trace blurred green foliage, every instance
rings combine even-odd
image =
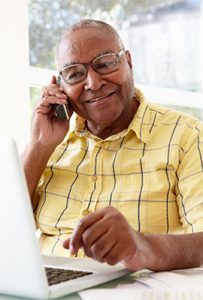
[[[146,1],[137,1],[136,7],[134,4],[134,0],[90,0],[60,0],[56,1],[52,0],[29,0],[29,19],[30,53],[30,60],[31,64],[39,67],[52,68],[54,67],[53,56],[53,50],[55,45],[63,30],[78,19],[85,18],[95,18],[105,20],[118,28],[123,22],[132,12],[132,8],[140,7],[144,6]],[[151,1],[152,3],[158,1]]]
[[[102,20],[108,22],[116,28],[121,29],[133,22],[140,24],[154,20],[158,19],[160,10],[164,13],[183,10],[191,11],[200,5],[201,0],[135,0],[56,0],[29,0],[29,32],[30,54],[30,64],[37,67],[54,68],[53,51],[55,45],[63,30],[69,26],[74,22],[82,18],[93,18]]]

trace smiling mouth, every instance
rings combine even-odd
[[[91,100],[86,101],[86,103],[92,103],[97,102],[112,95],[117,91],[115,91],[107,95],[101,97],[95,98]]]

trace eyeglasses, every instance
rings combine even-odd
[[[92,62],[84,64],[81,63],[69,65],[59,72],[60,76],[64,79],[64,81],[70,85],[73,85],[81,82],[84,81],[87,76],[88,70],[90,66],[94,69],[94,71],[101,75],[109,74],[114,72],[118,70],[118,66],[120,62],[120,56],[126,51],[123,49],[118,53],[108,53],[97,57],[92,60]]]

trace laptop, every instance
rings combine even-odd
[[[29,298],[42,299],[55,298],[70,294],[120,277],[130,273],[121,263],[114,266],[107,265],[106,263],[100,263],[88,258],[81,259],[46,256],[41,255],[36,233],[36,229],[32,209],[22,165],[19,157],[16,144],[12,137],[5,136],[0,136],[0,201],[1,205],[0,212],[0,237],[1,241],[0,254],[0,294],[12,295]],[[51,279],[48,279],[48,273],[51,274]]]

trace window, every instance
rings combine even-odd
[[[62,31],[71,23],[81,18],[94,18],[103,20],[108,22],[117,28],[124,41],[125,45],[131,52],[134,63],[134,72],[136,84],[141,87],[149,100],[194,114],[199,118],[203,118],[202,87],[202,78],[201,74],[203,67],[202,54],[201,56],[203,30],[201,25],[202,21],[201,0],[155,0],[151,1],[117,0],[102,1],[96,0],[93,1],[89,0],[78,1],[72,0],[29,0],[29,9],[30,46],[31,84],[32,108],[40,95],[39,86],[49,82],[50,74],[47,70],[45,75],[45,69],[55,69],[53,55],[53,49]]]

